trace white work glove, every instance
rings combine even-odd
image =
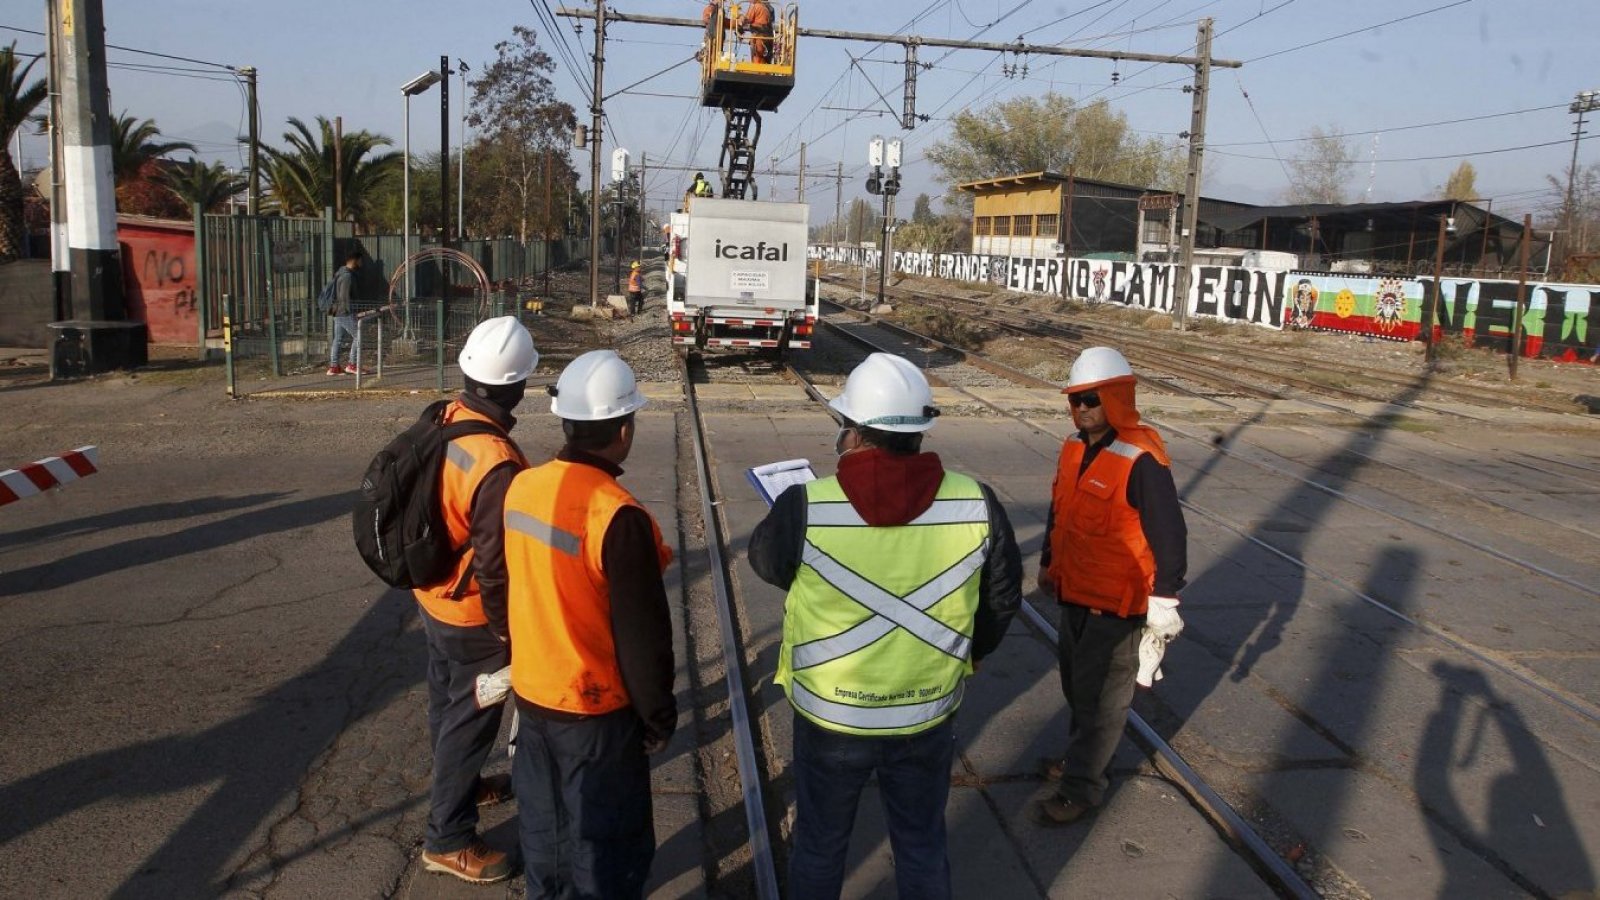
[[[1155,634],[1148,628],[1144,628],[1142,633],[1138,651],[1139,664],[1135,681],[1140,687],[1149,688],[1163,677],[1160,666],[1168,642]]]
[[[476,704],[480,710],[487,709],[505,700],[511,690],[511,667],[507,666],[491,674],[479,674],[476,678],[474,687]]]
[[[1182,632],[1183,622],[1177,610],[1180,601],[1174,597],[1150,596],[1148,600],[1146,623],[1146,629],[1166,642],[1174,639]]]

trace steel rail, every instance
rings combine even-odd
[[[754,738],[743,675],[743,665],[732,615],[731,593],[728,586],[722,547],[722,530],[716,515],[704,432],[687,357],[679,354],[685,399],[689,414],[694,455],[713,591],[721,634],[730,708],[742,796],[752,856],[752,870],[758,900],[779,900],[780,896],[762,792],[761,774],[755,754]]]
[[[1127,725],[1135,737],[1156,760],[1159,768],[1164,768],[1169,780],[1184,790],[1189,797],[1235,845],[1256,860],[1281,894],[1304,900],[1311,900],[1322,896],[1305,881],[1294,867],[1274,850],[1225,799],[1218,794],[1204,780],[1144,718],[1130,708]],[[1020,608],[1031,625],[1053,644],[1059,642],[1059,632],[1026,599]]]
[[[1172,433],[1275,475],[1293,479],[1314,489],[1368,510],[1459,543],[1471,549],[1593,597],[1600,597],[1600,586],[1590,585],[1574,577],[1545,567],[1466,536],[1363,499],[1317,480],[1269,463],[1251,458],[1165,421],[1150,418]],[[1449,485],[1353,450],[1356,455],[1419,480],[1436,482],[1466,494],[1460,486]],[[1537,521],[1547,521],[1540,517],[1522,512],[1474,495],[1474,499],[1497,505]],[[888,326],[894,331],[915,335],[903,326]],[[1555,525],[1586,534],[1586,530],[1551,522]],[[1257,447],[1264,452],[1286,459],[1283,455],[1263,447]],[[872,320],[869,324],[885,327],[888,323]],[[1360,416],[1347,410],[1330,406],[1333,410]],[[966,352],[969,359],[978,355]],[[1223,401],[1215,401],[1236,409]]]
[[[1281,894],[1303,900],[1321,897],[1249,824],[1231,805],[1211,788],[1191,766],[1135,711],[1130,708],[1127,722],[1139,740],[1155,757],[1173,783],[1180,787],[1235,847],[1256,861],[1261,871]],[[1021,606],[1034,626],[1056,641],[1056,632],[1026,600]],[[1050,433],[960,387],[952,384],[951,388],[1001,413],[1023,421],[1042,433]],[[863,336],[841,331],[857,342],[881,351],[885,350]]]

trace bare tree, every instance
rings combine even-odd
[[[1287,161],[1291,182],[1284,195],[1285,202],[1293,204],[1341,204],[1347,201],[1346,189],[1355,163],[1355,156],[1341,129],[1334,125],[1325,130],[1320,126],[1313,126],[1306,134],[1300,152]]]

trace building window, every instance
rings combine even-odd
[[[1009,236],[1011,232],[1011,217],[1005,216],[996,216],[993,220],[993,234],[996,236]]]
[[[1058,216],[1054,214],[1042,214],[1037,216],[1037,236],[1042,237],[1054,237],[1058,236]]]
[[[1164,244],[1168,242],[1168,223],[1165,217],[1158,219],[1147,216],[1144,223],[1144,233],[1143,242],[1149,244]]]
[[[1025,237],[1031,236],[1033,232],[1033,215],[1017,215],[1012,218],[1013,223],[1012,232],[1014,236]]]
[[[987,216],[980,216],[975,218],[974,223],[974,234],[977,236],[987,236],[991,234],[991,217]]]

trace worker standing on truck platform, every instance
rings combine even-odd
[[[753,0],[747,7],[740,21],[740,27],[751,35],[751,61],[760,64],[768,64],[771,60],[771,47],[774,30],[773,25],[773,10],[767,0]]]
[[[1078,433],[1064,442],[1055,477],[1039,574],[1039,589],[1062,605],[1058,647],[1060,680],[1071,716],[1064,758],[1047,762],[1047,776],[1060,779],[1055,793],[1036,804],[1034,821],[1047,827],[1066,826],[1102,805],[1108,785],[1107,770],[1123,732],[1141,664],[1140,654],[1178,636],[1183,624],[1177,610],[1186,572],[1186,528],[1164,443],[1155,429],[1141,423],[1135,404],[1135,377],[1123,355],[1108,347],[1092,347],[1082,352],[1071,368],[1066,394]]]
[[[631,264],[628,282],[628,304],[630,317],[642,312],[644,308],[645,300],[642,269],[639,261],[635,261]]]
[[[788,591],[777,675],[794,708],[793,751],[797,808],[789,870],[788,896],[813,900],[839,897],[859,795],[875,773],[888,823],[900,898],[951,897],[945,814],[954,748],[954,720],[966,679],[1000,642],[1021,600],[1022,567],[1011,525],[990,487],[944,468],[937,454],[921,452],[921,441],[938,414],[926,379],[913,364],[895,355],[875,352],[849,375],[843,392],[829,404],[844,420],[835,445],[840,457],[837,475],[786,489],[751,535],[748,560],[761,579]]]
[[[653,517],[617,480],[634,443],[636,411],[646,405],[631,369],[613,350],[597,350],[581,355],[564,369],[553,391],[552,412],[561,418],[566,441],[554,460],[520,473],[507,492],[505,504],[505,559],[509,577],[512,685],[521,716],[512,773],[519,798],[519,825],[529,897],[640,898],[656,848],[648,757],[664,749],[676,726],[675,669],[670,616],[662,575],[672,556]]]
[[[450,441],[440,471],[439,498],[452,546],[465,548],[451,576],[438,584],[413,591],[421,608],[427,650],[428,720],[434,760],[423,868],[477,883],[500,881],[512,873],[507,854],[486,846],[477,833],[478,807],[510,798],[512,785],[507,777],[482,778],[480,772],[499,731],[503,704],[478,709],[473,688],[478,675],[496,672],[508,664],[502,504],[513,478],[528,464],[510,434],[517,420],[510,414],[520,402],[538,358],[531,335],[514,316],[486,320],[472,330],[458,358],[465,390],[443,413],[444,424],[476,420],[490,423],[500,433],[470,434]]]

